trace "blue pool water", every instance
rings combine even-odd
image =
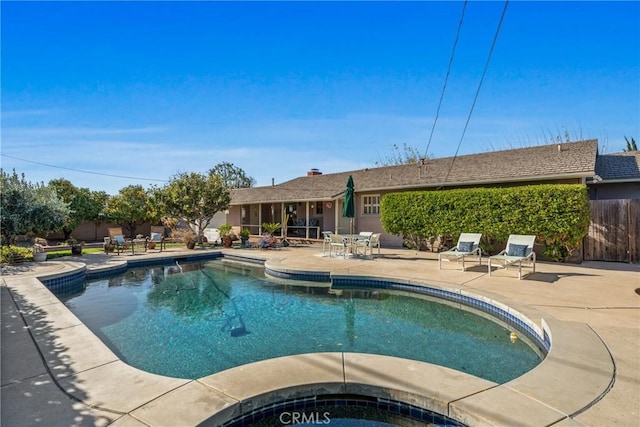
[[[301,282],[284,285],[265,279],[261,269],[245,267],[239,268],[219,260],[200,264],[192,264],[138,268],[111,277],[87,281],[83,289],[74,295],[60,296],[69,308],[125,362],[143,370],[168,376],[194,379],[247,363],[287,355],[314,352],[361,352],[394,356],[442,365],[499,383],[508,381],[530,370],[541,361],[539,354],[522,340],[511,342],[510,331],[493,321],[469,312],[427,300],[374,291],[345,291],[338,295],[330,293],[326,286]]]

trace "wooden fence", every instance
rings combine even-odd
[[[591,221],[588,234],[584,241],[584,259],[589,260],[640,263],[640,199],[616,199],[614,200],[591,200]]]

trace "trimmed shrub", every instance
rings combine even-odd
[[[427,239],[440,235],[452,235],[456,241],[461,232],[483,232],[483,248],[490,250],[488,244],[492,241],[505,242],[510,234],[537,235],[537,242],[545,245],[544,256],[557,261],[563,261],[577,249],[588,232],[590,217],[590,208],[586,186],[575,184],[554,184],[501,188],[481,188],[440,191],[391,193],[383,196],[381,203],[381,221],[386,232],[404,237],[411,237],[415,246],[415,235]]]
[[[12,264],[19,260],[33,260],[33,252],[31,248],[29,248],[18,246],[2,246],[0,249],[0,263],[5,264]]]

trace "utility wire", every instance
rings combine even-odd
[[[509,0],[506,0],[493,40],[484,68],[483,72],[476,91],[469,114],[468,115],[466,122],[455,153],[447,173],[440,188],[446,183],[458,154],[462,142],[464,137],[480,91],[492,56],[504,18],[506,13]]]
[[[430,146],[441,107],[443,100],[444,95],[447,85],[453,61],[456,48],[463,23],[468,0],[465,0],[463,7],[456,34],[450,57],[446,74],[437,109],[433,125],[432,126],[427,145],[425,152],[423,157],[426,158],[428,155],[428,151]]]
[[[119,178],[123,178],[127,179],[149,181],[164,182],[168,182],[168,180],[146,178],[126,176],[96,172],[77,169],[60,166],[53,165],[45,163],[28,160],[20,158],[5,154],[0,154],[5,157],[30,163],[55,168],[77,172],[88,174]]]

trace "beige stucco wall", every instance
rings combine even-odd
[[[120,225],[111,223],[101,223],[97,224],[92,222],[82,222],[71,234],[71,236],[80,241],[89,242],[101,242],[105,237],[109,236],[108,228],[113,227],[120,227]],[[149,237],[151,224],[143,224],[136,227],[136,234],[141,234]],[[48,240],[54,241],[59,240],[63,240],[65,234],[61,233],[49,233],[44,237]],[[131,237],[126,229],[122,227],[126,237]]]

